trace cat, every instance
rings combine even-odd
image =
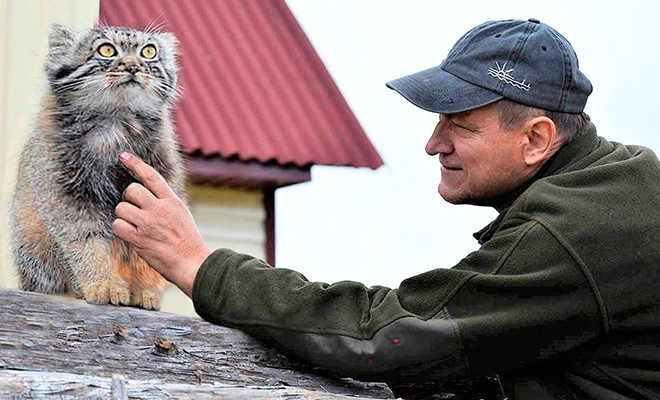
[[[116,217],[114,211],[128,185],[139,180],[119,163],[118,154],[123,151],[132,152],[154,167],[165,179],[179,197],[185,199],[185,167],[174,134],[171,118],[173,103],[178,97],[178,41],[172,33],[113,27],[98,27],[81,33],[56,24],[51,29],[45,67],[47,86],[33,130],[21,154],[16,189],[10,213],[13,252],[22,290],[69,295],[97,304],[130,305],[150,309],[160,309],[160,296],[168,283],[124,242],[113,234],[111,224]]]

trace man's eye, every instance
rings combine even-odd
[[[464,126],[458,124],[452,120],[451,122],[452,124],[453,125],[458,128],[463,130],[472,131],[472,130]]]

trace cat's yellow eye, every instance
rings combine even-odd
[[[149,44],[149,45],[144,46],[141,51],[141,56],[146,59],[152,59],[156,57],[157,53],[156,47],[153,45]]]
[[[107,43],[100,45],[97,51],[101,56],[106,57],[112,57],[116,55],[116,49],[111,44]]]

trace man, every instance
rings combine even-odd
[[[188,212],[158,174],[131,154],[121,154],[123,163],[141,177],[146,187],[136,184],[128,188],[113,228],[118,236],[132,244],[147,262],[190,295],[199,314],[209,321],[235,327],[274,342],[290,352],[331,370],[363,379],[388,380],[446,379],[471,374],[500,374],[506,396],[518,399],[653,399],[660,393],[660,291],[658,287],[660,256],[660,163],[649,149],[612,143],[599,137],[583,110],[592,88],[588,79],[579,71],[577,57],[569,42],[550,27],[534,20],[488,22],[471,30],[457,42],[442,65],[387,83],[414,104],[441,116],[425,150],[440,159],[442,175],[438,193],[450,203],[490,206],[501,212],[498,218],[476,235],[482,246],[451,269],[438,269],[404,280],[398,289],[364,286],[355,282],[311,283],[295,271],[271,268],[259,260],[224,249],[213,252],[204,244]]]

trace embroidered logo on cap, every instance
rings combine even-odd
[[[524,82],[527,80],[517,81],[512,75],[508,74],[513,71],[513,68],[507,70],[505,62],[501,67],[497,61],[496,62],[497,69],[491,67],[488,71],[488,75],[503,81],[515,87],[526,91],[530,91],[530,84]]]

